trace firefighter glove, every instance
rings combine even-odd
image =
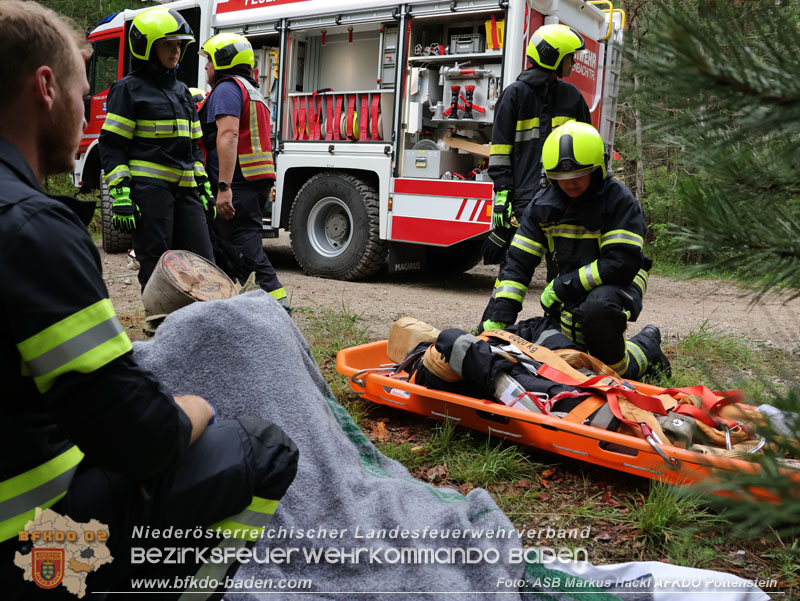
[[[211,185],[209,180],[206,178],[204,182],[199,183],[197,187],[198,193],[202,201],[204,209],[209,219],[212,220],[216,219],[217,213],[216,202],[211,189]]]
[[[557,317],[557,316],[560,311],[562,302],[553,289],[553,281],[550,281],[544,289],[540,298],[540,302],[546,316],[552,319]]]
[[[116,229],[122,232],[131,233],[135,231],[140,213],[138,209],[130,197],[130,187],[123,185],[111,188],[109,192],[113,200],[112,205],[112,226]]]
[[[502,330],[506,328],[507,324],[500,322],[489,320],[485,320],[482,325],[484,331],[487,330]]]
[[[507,228],[511,227],[511,221],[513,214],[513,210],[509,190],[499,190],[496,194],[493,210],[492,223],[494,228]]]

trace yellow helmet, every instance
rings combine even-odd
[[[604,179],[606,175],[605,148],[603,140],[599,133],[592,125],[575,121],[569,121],[550,132],[544,143],[542,149],[542,164],[548,179],[553,180],[573,179],[600,169]]]
[[[143,11],[134,18],[129,31],[129,43],[132,55],[137,58],[146,61],[150,60],[152,45],[159,39],[182,40],[181,59],[188,44],[194,41],[192,30],[184,18],[177,10],[164,7],[156,6]]]
[[[253,69],[255,62],[253,48],[249,41],[242,35],[230,33],[222,33],[208,39],[198,53],[211,60],[215,71],[223,71],[239,65],[245,65]]]
[[[527,48],[527,56],[544,69],[556,71],[565,55],[585,50],[584,38],[576,31],[570,27],[562,24],[550,24],[539,27],[532,35]]]

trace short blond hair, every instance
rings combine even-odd
[[[0,0],[0,81],[8,93],[0,94],[0,108],[5,108],[11,105],[22,86],[22,81],[42,65],[50,66],[59,82],[67,80],[74,72],[74,56],[71,44],[75,43],[84,58],[88,58],[92,51],[85,34],[72,20],[32,1]]]

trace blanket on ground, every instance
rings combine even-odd
[[[257,593],[269,591],[263,581],[274,583],[310,580],[310,589],[304,589],[303,599],[447,598],[458,592],[458,599],[487,599],[501,593],[504,601],[520,599],[518,590],[527,577],[526,591],[549,591],[548,599],[619,599],[612,594],[591,595],[598,587],[578,583],[579,597],[559,592],[545,580],[548,570],[521,560],[522,546],[512,524],[484,489],[475,489],[465,496],[450,488],[438,488],[414,479],[402,465],[382,455],[360,431],[344,408],[336,401],[318,369],[305,340],[281,306],[265,292],[257,291],[224,301],[196,303],[169,315],[151,342],[134,344],[135,356],[140,364],[156,373],[174,394],[201,394],[215,406],[220,419],[249,414],[273,420],[291,436],[300,450],[299,472],[255,550],[262,559],[267,548],[295,549],[288,561],[244,564],[236,574],[236,601],[272,598]],[[628,601],[653,599],[646,587],[624,597]],[[725,597],[726,601],[745,597]],[[753,601],[767,597],[749,597]]]

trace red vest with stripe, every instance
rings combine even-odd
[[[267,102],[258,90],[242,76],[224,77],[236,82],[243,94],[243,106],[239,121],[238,152],[238,161],[245,179],[253,181],[264,179],[275,179],[274,161],[271,148],[271,135],[270,112]]]

